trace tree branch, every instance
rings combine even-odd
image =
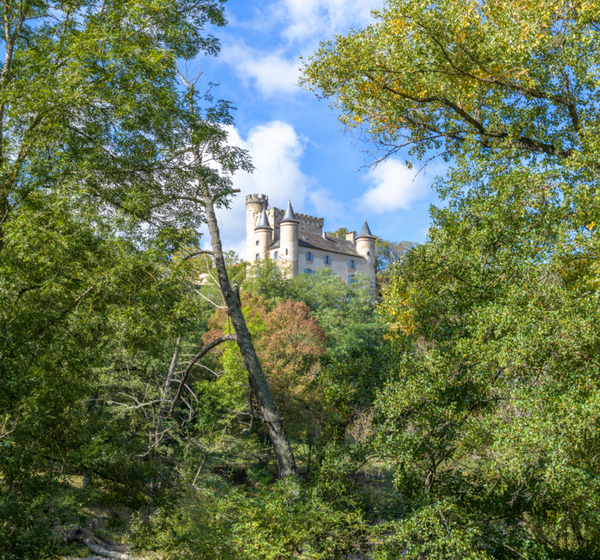
[[[216,339],[203,348],[188,364],[185,370],[177,392],[172,402],[169,412],[172,415],[175,405],[179,399],[184,386],[190,371],[196,362],[211,350],[220,344],[226,341],[237,341],[237,335],[233,334],[227,334]]]

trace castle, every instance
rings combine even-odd
[[[314,274],[317,269],[325,267],[329,268],[346,282],[352,283],[355,274],[360,271],[367,275],[375,287],[375,239],[370,230],[366,219],[357,237],[354,231],[346,233],[346,239],[329,237],[323,231],[324,219],[306,215],[294,213],[290,201],[285,212],[277,208],[269,208],[267,195],[254,194],[246,196],[246,258],[250,263],[270,256],[272,260],[285,262],[284,270],[290,278],[301,274]]]

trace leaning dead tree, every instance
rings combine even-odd
[[[259,404],[278,463],[279,477],[285,477],[297,474],[293,452],[275,403],[269,384],[258,358],[243,314],[238,290],[233,288],[228,277],[222,249],[221,239],[214,208],[214,203],[208,187],[201,187],[203,191],[204,204],[220,289],[227,307],[227,311],[236,334],[236,341],[242,355],[244,363],[249,375],[250,386]]]
[[[192,159],[190,168],[195,170],[194,177],[195,194],[194,201],[200,203],[203,208],[210,235],[213,257],[217,274],[217,280],[235,335],[228,339],[234,338],[240,350],[249,378],[249,384],[261,409],[263,420],[266,424],[270,440],[278,462],[279,477],[283,478],[296,475],[297,471],[293,453],[267,379],[258,358],[243,314],[237,285],[230,282],[226,268],[219,229],[215,211],[216,202],[234,194],[229,176],[238,166],[235,159],[236,150],[226,145],[227,134],[221,124],[202,120],[195,112],[196,91],[194,86],[200,74],[190,82],[180,74],[181,78],[188,89],[189,110],[194,128],[190,129],[190,154]],[[224,340],[218,340],[208,346],[213,347]],[[248,162],[247,168],[252,168]],[[199,354],[204,354],[204,348]]]

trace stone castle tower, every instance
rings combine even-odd
[[[327,236],[323,231],[324,219],[307,215],[295,213],[289,201],[286,211],[276,208],[269,208],[268,196],[260,194],[254,194],[246,196],[246,260],[252,262],[269,257],[284,264],[287,274],[291,277],[301,274],[314,274],[318,268],[328,267],[345,281],[352,282],[356,272],[364,272],[375,285],[375,239],[365,221],[357,237],[354,232],[349,232],[344,240]]]

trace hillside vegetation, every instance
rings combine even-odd
[[[434,186],[443,203],[433,209],[426,243],[378,241],[377,294],[365,277],[348,286],[327,270],[289,280],[270,259],[251,266],[222,250],[214,208],[227,208],[235,195],[233,172],[252,170],[251,155],[228,144],[231,106],[178,76],[177,63],[218,52],[218,40],[206,31],[226,24],[222,0],[137,0],[58,3],[2,2],[4,61],[0,83],[0,560],[40,560],[87,554],[93,541],[143,557],[216,560],[355,559],[392,560],[586,559],[600,557],[600,150],[599,87],[600,6],[588,1],[387,0],[373,25],[326,42],[304,65],[302,83],[333,103],[344,125],[364,135],[383,157],[407,153],[418,161],[444,158],[449,170]],[[201,250],[200,225],[209,225],[212,251]]]

